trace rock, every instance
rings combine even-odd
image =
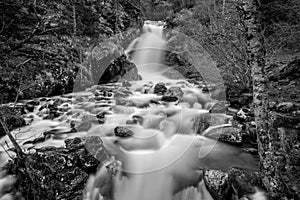
[[[119,126],[114,129],[114,134],[119,137],[131,137],[135,134],[129,129],[124,127]]]
[[[202,86],[202,92],[205,93],[209,93],[209,91],[208,87],[204,86],[203,88]]]
[[[98,117],[94,115],[88,114],[86,114],[82,116],[82,121],[86,122],[97,123],[98,123]]]
[[[194,130],[197,130],[197,134],[202,134],[203,132],[203,131],[212,126],[222,125],[224,124],[228,124],[232,118],[231,116],[223,114],[217,113],[214,113],[210,114],[203,114],[196,118],[194,126]]]
[[[40,104],[41,103],[37,100],[34,100],[26,102],[25,107],[26,110],[30,112],[33,112],[35,107],[36,106]]]
[[[280,104],[276,105],[276,111],[285,113],[293,111],[294,107],[295,107],[293,103],[291,102],[281,102],[283,103],[278,103]]]
[[[244,170],[232,168],[228,173],[231,180],[231,186],[237,194],[236,195],[240,197],[243,196],[250,195],[248,194],[253,194],[255,191],[254,187],[256,186],[257,187],[263,189],[264,187],[257,172],[252,172]]]
[[[249,108],[241,108],[237,113],[235,117],[237,120],[242,121],[251,121],[253,117],[253,114]]]
[[[130,62],[127,58],[126,55],[122,55],[119,57],[110,64],[105,70],[98,83],[98,84],[102,84],[111,83],[117,82],[121,80],[134,81],[138,80],[138,73],[137,68],[134,63]]]
[[[202,135],[206,137],[213,138],[211,139],[217,140],[228,143],[233,144],[238,144],[238,145],[242,144],[242,135],[238,128],[233,127],[231,124],[224,124],[222,125],[212,126],[203,131],[201,134]]]
[[[173,96],[174,97],[170,96],[163,96],[161,99],[161,101],[172,102],[174,102],[178,100],[178,98]]]
[[[213,105],[209,110],[210,113],[226,113],[227,109],[227,102],[221,101],[216,102],[218,103],[213,104]]]
[[[154,88],[154,94],[163,95],[164,95],[167,90],[167,86],[166,88],[165,83],[159,82],[161,83],[157,83]]]
[[[97,171],[98,167],[109,161],[110,157],[107,153],[100,138],[93,136],[95,137],[79,138],[65,140],[66,148],[45,147],[40,149],[36,149],[36,153],[30,153],[24,158],[16,162],[10,162],[6,167],[9,174],[16,175],[18,182],[14,187],[13,191],[19,191],[22,195],[28,199],[42,199],[47,200],[58,199],[56,200],[70,199],[81,200],[84,188],[88,178],[89,174]]]
[[[204,172],[204,181],[206,185],[208,190],[215,200],[220,200],[229,199],[229,193],[228,193],[230,189],[230,181],[228,173],[223,172],[218,170],[208,170]]]
[[[162,75],[170,79],[176,79],[174,80],[179,79],[185,79],[184,75],[183,75],[179,72],[176,70],[172,68],[168,68],[167,70],[163,71]],[[191,76],[188,78],[192,78]]]
[[[177,53],[174,51],[167,51],[166,54],[165,58],[165,62],[166,66],[172,66],[172,69],[168,70],[165,72],[164,73],[167,77],[176,78],[174,79],[178,78],[182,79],[182,77],[184,77],[190,79],[198,80],[202,80],[201,74],[199,72],[194,66],[185,59],[184,55],[179,55],[183,53]],[[176,40],[181,39],[175,37],[169,40],[167,44],[171,44],[174,40],[176,44]]]
[[[89,121],[85,121],[81,122],[79,125],[78,124],[75,128],[77,132],[86,131],[90,130],[92,127],[92,123]]]
[[[131,87],[132,86],[130,82],[125,80],[125,81],[122,82],[122,87]]]
[[[164,95],[161,100],[163,101],[167,101],[170,102],[180,100],[183,96],[184,93],[183,92],[180,87],[170,87]]]

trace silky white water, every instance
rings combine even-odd
[[[114,200],[213,200],[201,178],[201,168],[220,169],[227,170],[231,167],[239,167],[249,169],[255,168],[251,157],[236,157],[237,149],[194,134],[195,119],[203,114],[215,115],[221,121],[229,116],[211,114],[204,109],[206,104],[212,103],[212,99],[198,88],[193,88],[192,84],[187,84],[183,88],[179,80],[172,80],[162,75],[164,71],[169,70],[168,66],[161,65],[166,47],[166,42],[163,36],[163,26],[158,24],[145,23],[144,34],[130,45],[133,51],[132,60],[137,65],[138,73],[143,77],[142,81],[132,82],[131,95],[125,98],[131,105],[116,105],[112,96],[109,102],[103,107],[102,100],[95,100],[96,94],[102,89],[96,91],[70,94],[63,97],[52,97],[53,100],[60,99],[63,103],[58,107],[64,111],[60,117],[50,120],[42,119],[48,115],[50,110],[46,107],[40,110],[44,105],[51,104],[51,101],[40,101],[40,105],[36,107],[33,113],[28,113],[27,118],[33,121],[30,125],[15,131],[16,138],[24,150],[34,147],[55,146],[64,146],[64,139],[85,136],[96,135],[101,137],[107,150],[118,159],[122,159],[123,165],[114,181],[113,194]],[[167,103],[161,101],[161,96],[154,94],[146,94],[135,90],[152,81],[152,89],[155,82],[165,82],[167,87],[174,86],[180,87],[184,93],[180,103]],[[97,119],[96,115],[104,110],[110,112],[105,117],[105,123],[100,125],[96,123],[86,131],[71,132],[70,121],[79,126],[85,116]],[[132,120],[134,116],[138,116],[143,120],[136,125],[131,125],[134,133],[133,137],[125,138],[119,138],[114,135],[115,126],[127,126],[127,121]],[[52,131],[51,138],[38,143],[24,143],[40,137],[46,131]],[[2,145],[6,144],[11,145],[7,137],[2,137],[0,141]],[[6,152],[0,152],[0,161],[6,162],[8,158],[2,156]],[[94,185],[91,190],[99,190],[100,185]],[[123,157],[118,154],[121,152],[127,152]],[[120,171],[124,171],[128,175],[124,176]],[[143,104],[150,104],[145,107],[139,107]],[[159,102],[159,104],[151,103],[152,102]],[[118,141],[116,146],[114,141]],[[70,105],[66,107],[62,105]]]
[[[132,42],[135,43],[128,46],[133,48],[133,56],[132,60],[136,65],[138,69],[138,73],[141,75],[143,80],[154,81],[164,81],[169,80],[161,74],[161,73],[169,67],[162,65],[162,60],[164,56],[164,52],[166,49],[166,42],[163,36],[163,26],[161,25],[152,24],[148,22],[143,26],[144,33],[136,40]]]

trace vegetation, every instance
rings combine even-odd
[[[89,74],[99,66],[88,66],[84,64],[88,57],[100,57],[97,52],[93,51],[95,47],[99,49],[99,44],[109,37],[120,31],[124,31],[135,22],[137,28],[140,21],[137,9],[127,2],[123,1],[118,2],[118,10],[116,11],[115,1],[95,1],[91,0],[87,1],[73,0],[61,1],[63,0],[43,1],[27,1],[23,0],[19,1],[8,0],[0,2],[1,10],[0,53],[0,94],[1,92],[0,102],[12,101],[17,95],[21,99],[42,96],[47,96],[56,95],[72,91],[77,73],[81,73],[81,85],[88,85],[92,84]],[[94,52],[92,56],[90,52]]]
[[[216,62],[226,86],[227,99],[234,108],[249,107],[254,110],[257,138],[261,163],[261,179],[273,199],[296,199],[299,194],[290,174],[294,170],[288,162],[299,139],[299,109],[295,111],[290,108],[296,108],[296,104],[289,102],[275,111],[270,108],[272,103],[277,105],[286,99],[284,94],[295,92],[299,81],[300,31],[300,0],[250,0],[246,1],[226,0],[128,0],[57,0],[45,1],[8,0],[0,2],[1,11],[0,40],[0,104],[36,97],[58,95],[99,83],[113,82],[128,69],[133,71],[131,76],[138,80],[136,69],[122,54],[129,42],[138,35],[143,19],[167,21],[167,30],[175,30],[186,35],[201,46]],[[0,107],[0,135],[8,134],[13,142],[14,140],[9,131],[25,124],[15,109],[7,111],[7,107]],[[188,61],[182,61],[176,52],[169,57],[175,61],[189,65]],[[300,102],[299,95],[290,95],[288,100]],[[296,132],[296,141],[289,140],[289,132]],[[24,156],[16,142],[15,147],[20,157]],[[278,90],[286,83],[286,93]],[[284,109],[284,115],[277,112]],[[248,98],[244,102],[243,97]]]

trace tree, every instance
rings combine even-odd
[[[247,46],[248,64],[251,68],[253,81],[253,102],[257,136],[258,149],[260,160],[261,175],[263,183],[270,195],[271,199],[285,199],[287,192],[281,173],[286,164],[286,160],[284,158],[284,153],[281,148],[282,144],[278,141],[279,135],[279,130],[276,129],[274,123],[275,116],[268,112],[268,97],[267,93],[268,89],[267,84],[268,80],[265,71],[265,57],[264,38],[261,32],[262,28],[260,20],[260,6],[257,0],[247,0],[249,1],[244,1],[241,7],[244,13],[244,19],[247,31],[246,36]]]

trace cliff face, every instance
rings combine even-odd
[[[72,91],[74,83],[79,82],[81,87],[99,82],[94,77],[98,67],[108,55],[114,54],[113,59],[121,55],[123,50],[123,46],[128,44],[127,40],[131,40],[137,34],[142,23],[142,19],[138,7],[128,1],[98,0],[89,0],[85,1],[73,0],[33,1],[17,0],[0,1],[2,26],[0,33],[0,78],[0,93],[3,94],[0,98],[0,103],[14,100],[17,95],[21,98],[29,98],[39,96],[50,96]],[[109,63],[113,60],[109,59],[105,62]],[[103,53],[103,47],[107,49]],[[94,59],[97,62],[91,63]],[[76,74],[80,74],[79,79]]]

